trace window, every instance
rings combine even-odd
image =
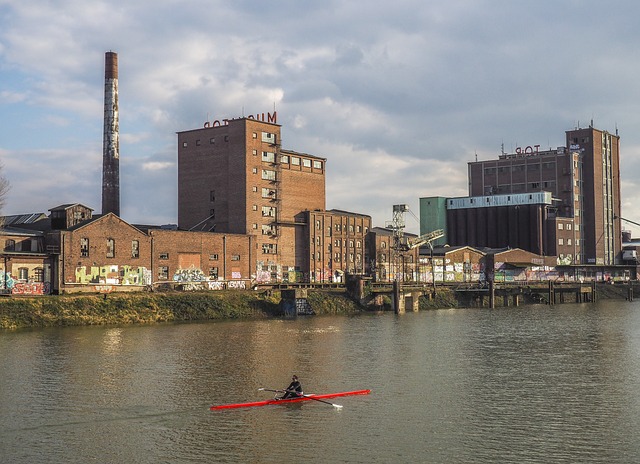
[[[22,267],[18,269],[18,279],[20,280],[27,281],[28,279],[28,268]]]
[[[387,254],[383,253],[381,254],[380,255],[380,261],[382,262],[386,262],[386,255]]]
[[[273,235],[273,230],[272,226],[268,225],[262,225],[262,235]]]
[[[291,164],[294,165],[300,165],[300,158],[292,156],[291,159]]]
[[[558,230],[563,230],[564,228],[564,224],[562,223],[558,223]]]
[[[276,172],[271,170],[262,170],[262,179],[269,180],[276,180]]]
[[[15,251],[15,240],[11,239],[7,239],[6,241],[5,239],[5,251]]]
[[[159,259],[164,260],[168,260],[169,258],[169,254],[165,252],[166,253],[160,253],[159,255]]]
[[[276,215],[276,207],[264,206],[262,208],[262,216],[265,217],[275,217]]]
[[[257,205],[252,205],[252,209],[253,211],[257,211],[258,208]]]
[[[253,186],[252,189],[253,192],[257,192],[257,186]]]
[[[354,226],[350,224],[349,227],[349,232],[352,233],[354,232]]]
[[[111,258],[115,257],[115,243],[114,239],[109,238],[108,240],[107,238],[107,245],[106,256],[107,258]]]
[[[336,262],[340,262],[341,260],[341,254],[338,252],[334,254],[334,259]]]
[[[280,159],[280,162],[283,163],[289,163],[289,156],[287,155],[282,155]]]
[[[201,143],[200,139],[197,139],[196,142],[196,146],[200,146],[201,144]]]
[[[218,254],[216,253],[214,254],[210,254],[209,256],[209,260],[213,260],[217,261],[219,258]]]
[[[81,238],[80,243],[80,255],[83,257],[88,257],[89,255],[89,239],[87,238]]]
[[[341,241],[340,239],[336,239],[335,241],[335,245],[336,247],[340,247],[341,245]]]
[[[349,243],[349,248],[354,248],[354,240],[350,240]]]
[[[336,224],[335,226],[335,230],[338,232],[342,231],[341,230],[341,224]]]
[[[218,267],[213,267],[209,269],[209,276],[210,278],[215,280],[218,279]]]
[[[572,230],[572,224],[568,223],[566,226],[566,230]]]
[[[34,281],[39,282],[43,282],[44,280],[44,273],[43,268],[35,268],[34,271]]]
[[[266,132],[262,132],[262,142],[275,143],[275,134]]]
[[[233,254],[231,257],[231,261],[240,261],[240,255],[238,254]]]
[[[356,231],[357,233],[361,233],[362,229],[360,225],[357,225],[356,227]]]
[[[252,170],[253,175],[254,174],[257,174],[258,169],[254,167]],[[263,173],[263,178],[265,178],[264,175],[264,170]]]
[[[254,230],[258,228],[258,224],[257,223],[253,223],[252,225],[252,229],[254,229]]]
[[[209,218],[212,219],[216,218],[215,217],[215,209],[210,209],[210,214]]]
[[[320,220],[316,220],[316,229],[319,230],[321,229],[321,222]]]
[[[316,236],[315,241],[316,245],[321,245],[321,240],[320,236]]]
[[[272,163],[275,162],[275,154],[272,152],[263,151],[262,154],[262,161],[264,162],[268,162]]]
[[[257,156],[257,151],[258,150],[254,149],[252,151],[253,156]]]
[[[252,133],[252,138],[255,139],[257,139],[257,133],[255,132]]]
[[[567,245],[570,246],[572,245],[572,240],[573,239],[569,238],[567,240]]]
[[[309,159],[303,159],[302,162],[303,162],[303,166],[306,167],[310,168],[311,166],[311,160]]]
[[[210,144],[215,144],[215,138],[211,137],[213,138],[210,138]]]
[[[132,258],[139,258],[139,241],[137,240],[133,240],[132,243]]]
[[[262,244],[262,253],[265,254],[276,254],[277,250],[277,245],[272,243],[264,243],[266,244]]]
[[[187,148],[188,144],[187,146],[187,142],[183,142],[182,146],[183,148]]]
[[[274,189],[266,188],[263,187],[262,190],[262,198],[268,198],[275,199],[276,197],[276,192]]]
[[[313,167],[316,169],[322,169],[322,163],[323,162],[314,160],[313,163]]]
[[[558,245],[562,246],[563,244],[564,246],[564,240],[563,238],[559,238],[558,241]]]
[[[159,280],[168,280],[169,276],[169,268],[166,266],[160,266],[158,270],[158,276]]]
[[[384,249],[385,249],[387,245],[386,242],[381,242],[381,248]]]
[[[210,193],[210,202],[215,202],[215,190],[211,190]]]
[[[227,135],[224,136],[224,141],[227,142],[229,141],[229,136]]]

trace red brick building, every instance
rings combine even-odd
[[[254,272],[259,282],[304,280],[310,276],[309,246],[305,211],[325,210],[325,181],[326,159],[281,148],[281,129],[274,114],[263,115],[261,120],[249,117],[205,124],[203,128],[178,133],[178,225],[180,229],[252,235],[254,239],[256,268]]]
[[[366,244],[367,235],[371,229],[371,216],[337,210],[326,211],[316,210],[302,212],[299,216],[301,222],[305,223],[305,237],[298,241],[301,245],[298,255],[302,258],[298,264],[305,274],[304,279],[313,282],[345,282],[344,277],[345,273],[363,275],[367,273],[367,266],[368,258]],[[303,246],[307,248],[308,252],[304,251]]]
[[[159,227],[133,226],[112,213],[94,217],[91,209],[78,203],[53,208],[49,217],[42,215],[35,221],[23,224],[24,230],[5,228],[0,232],[5,244],[4,252],[0,256],[1,271],[9,270],[6,287],[13,293],[50,293],[131,291],[166,285],[176,288],[196,289],[249,288],[254,281],[255,257],[254,237],[249,235],[191,231],[180,231]]]
[[[557,222],[549,228],[535,228],[542,235],[531,241],[533,245],[509,243],[512,247],[519,246],[532,252],[558,256],[558,264],[616,265],[622,264],[620,208],[619,136],[590,127],[566,131],[566,147],[560,147],[554,150],[540,151],[538,146],[517,149],[514,154],[501,154],[497,160],[478,161],[469,163],[469,197],[507,196],[539,192],[549,192],[554,200],[553,206],[539,212],[547,219]],[[479,239],[474,243],[467,243],[474,246],[490,246],[488,236],[486,244]],[[545,239],[549,241],[546,246],[540,246]]]

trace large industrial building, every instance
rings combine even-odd
[[[178,132],[178,225],[180,229],[256,235],[256,278],[258,282],[301,281],[341,281],[345,272],[365,273],[364,239],[371,226],[369,216],[335,210],[325,211],[325,185],[326,159],[308,154],[284,149],[281,145],[281,126],[277,124],[277,113],[259,115],[205,123],[203,128]]]
[[[557,256],[558,265],[601,265],[608,266],[622,264],[620,207],[619,136],[591,127],[566,131],[566,147],[542,151],[536,146],[517,149],[513,154],[502,153],[496,160],[475,161],[468,164],[469,197],[446,199],[447,244],[466,245],[477,247],[518,247],[541,255]],[[433,198],[423,198],[420,203],[430,211],[427,202],[435,203]]]

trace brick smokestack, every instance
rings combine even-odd
[[[111,212],[119,216],[120,212],[119,167],[119,119],[118,96],[118,65],[117,52],[107,52],[105,56],[105,84],[104,107],[103,152],[102,204],[102,215]]]

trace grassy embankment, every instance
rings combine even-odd
[[[0,329],[10,329],[32,327],[170,322],[202,320],[252,319],[277,317],[282,315],[279,304],[280,298],[279,292],[266,293],[232,290],[233,291],[178,293],[133,293],[111,294],[106,297],[99,295],[70,295],[39,297],[13,297],[0,299]],[[332,314],[357,312],[363,309],[342,294],[310,292],[308,298],[316,314]]]
[[[20,297],[0,298],[0,330],[33,327],[171,322],[203,320],[252,319],[279,317],[283,315],[279,305],[280,295],[279,291],[265,292],[231,290],[227,291],[182,293],[178,292],[156,293],[132,293],[110,294],[106,298],[102,295],[70,295],[39,297]],[[343,292],[329,291],[308,291],[308,301],[316,314],[352,314],[363,311],[392,310],[390,299],[386,296],[382,306],[360,305],[349,298]],[[465,307],[465,303],[457,298],[455,292],[441,287],[433,299],[420,297],[419,310]],[[598,298],[624,299],[627,295],[627,286],[602,284],[597,287]]]

